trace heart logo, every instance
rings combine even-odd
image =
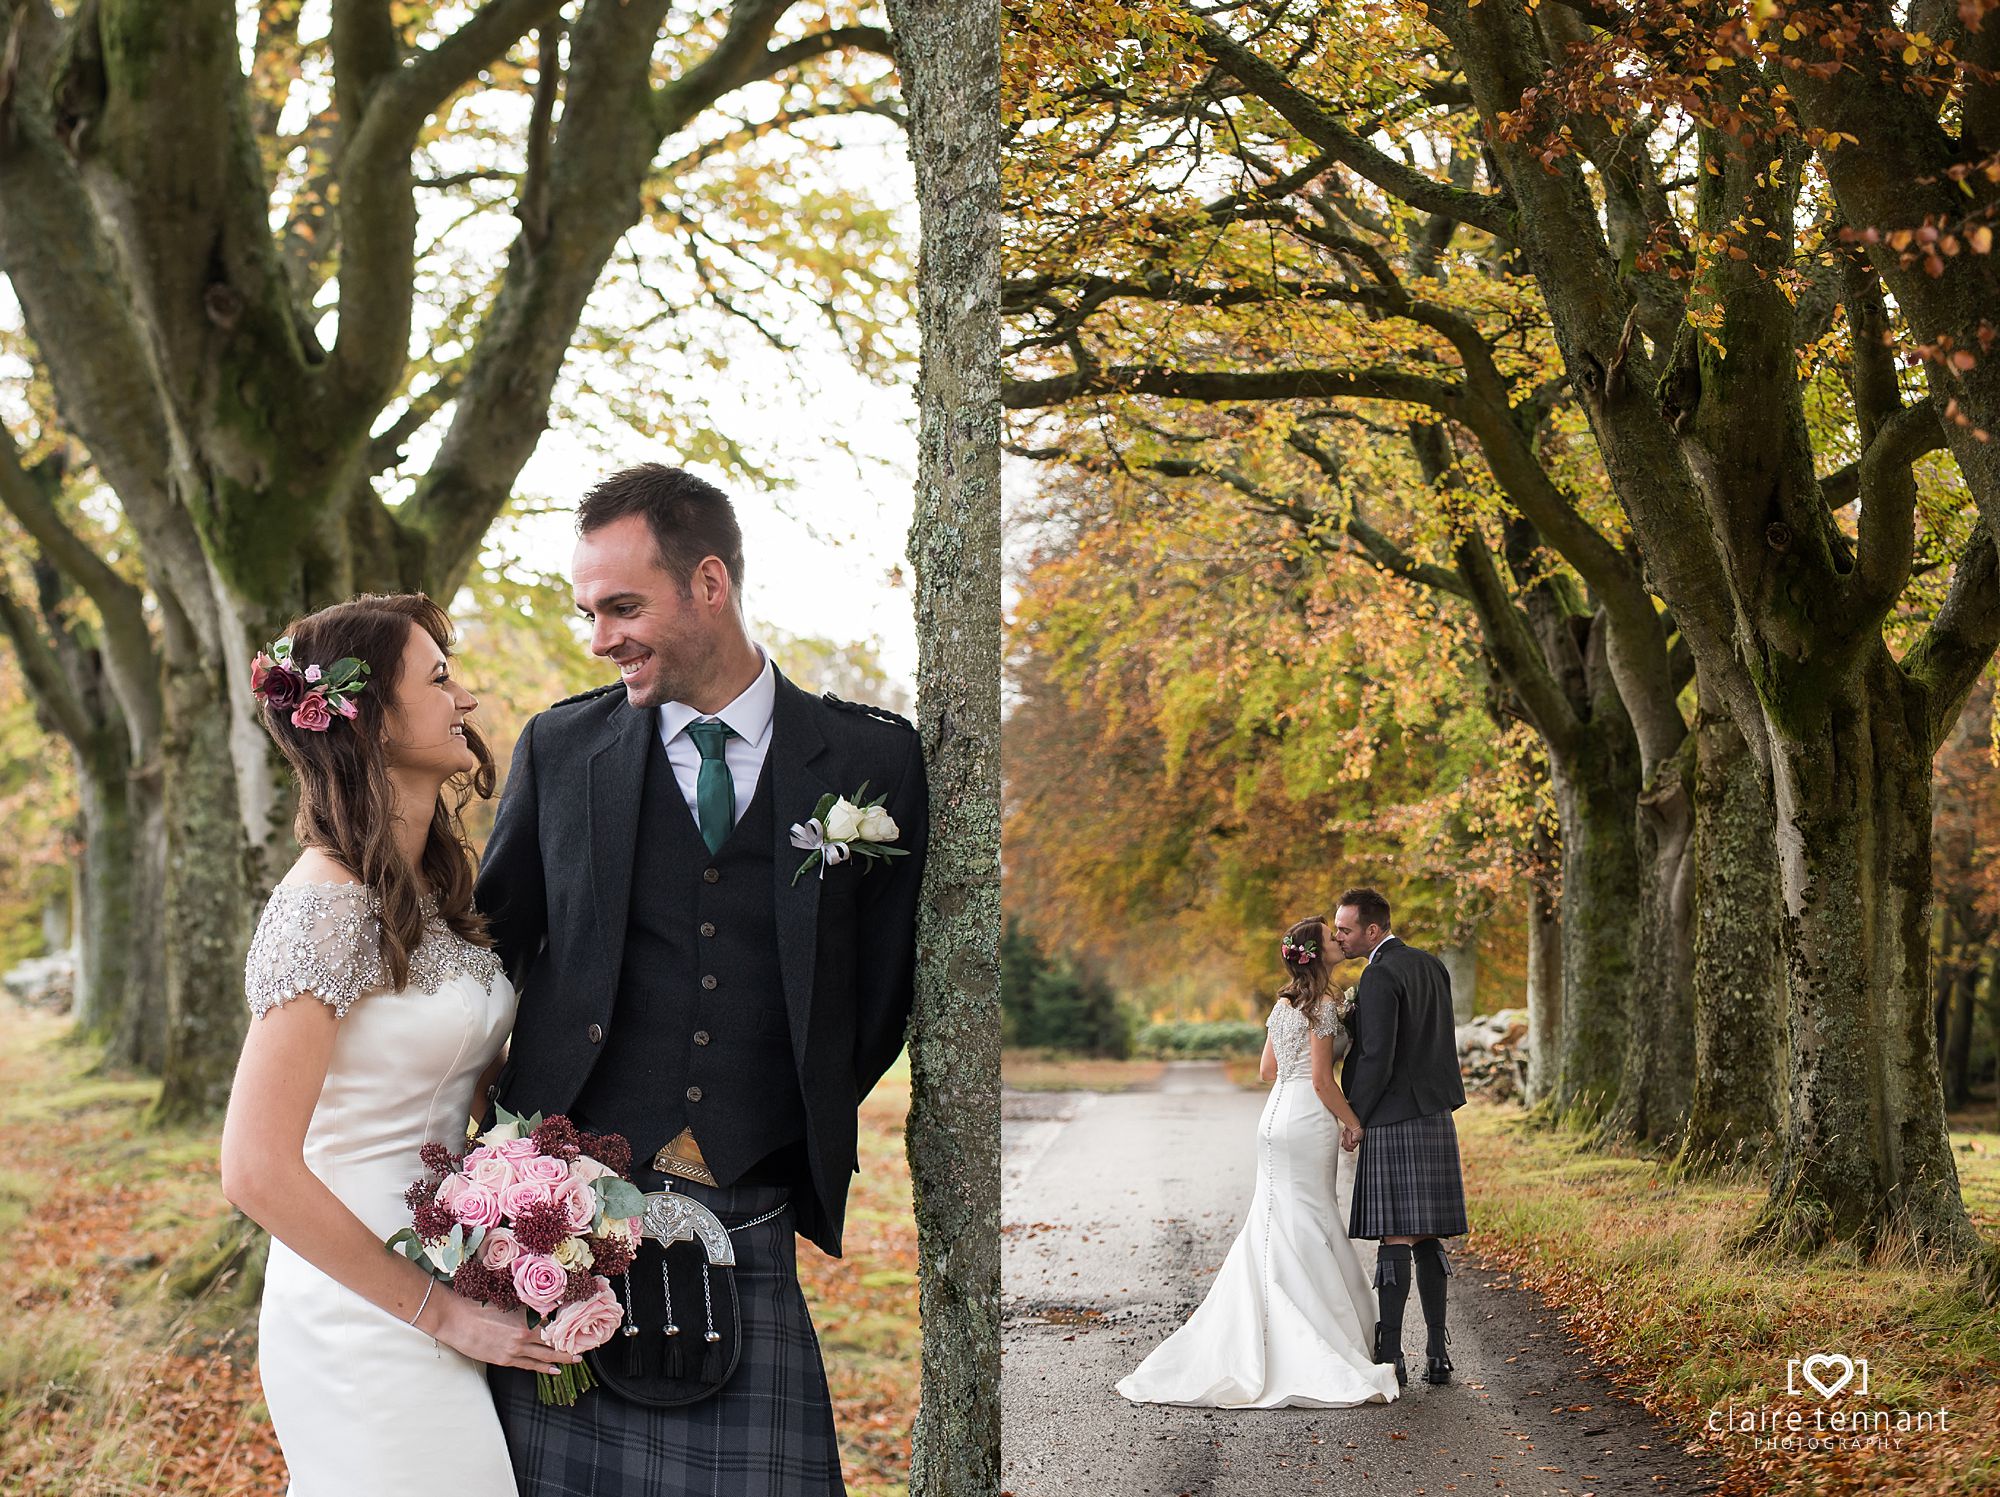
[[[1845,1354],[1813,1354],[1804,1359],[1800,1369],[1805,1380],[1820,1393],[1823,1399],[1830,1399],[1852,1380],[1855,1369],[1853,1361]],[[1838,1378],[1829,1382],[1821,1379],[1818,1369],[1839,1368]]]

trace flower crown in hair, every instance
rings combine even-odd
[[[290,636],[277,639],[267,652],[259,652],[253,659],[251,685],[253,693],[268,706],[280,711],[290,709],[291,724],[304,730],[325,732],[336,714],[352,721],[358,714],[353,699],[366,689],[372,667],[355,657],[343,657],[329,666],[307,665],[301,668],[294,665]]]
[[[1281,943],[1281,955],[1286,963],[1298,966],[1308,965],[1318,957],[1318,942],[1311,938],[1299,938],[1286,937]]]

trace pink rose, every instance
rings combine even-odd
[[[344,698],[338,702],[337,711],[345,718],[352,720],[358,718],[358,708],[353,700]]]
[[[449,1208],[458,1219],[468,1227],[492,1227],[497,1225],[501,1218],[500,1196],[495,1190],[475,1180],[467,1180],[466,1184],[456,1195]]]
[[[531,1138],[516,1138],[501,1141],[489,1147],[500,1156],[518,1165],[518,1161],[538,1156],[538,1150]]]
[[[544,1155],[538,1154],[515,1162],[518,1178],[545,1182],[554,1187],[564,1182],[569,1177],[569,1167],[564,1161]]]
[[[609,1167],[593,1157],[585,1154],[580,1154],[569,1166],[571,1177],[580,1179],[587,1183],[593,1180],[616,1174]]]
[[[465,1171],[471,1179],[498,1192],[515,1183],[518,1177],[513,1163],[490,1147],[482,1146],[469,1151],[465,1158]]]
[[[436,1204],[440,1207],[455,1212],[455,1203],[472,1183],[465,1175],[454,1172],[446,1175],[437,1188],[434,1197]]]
[[[597,1293],[564,1307],[542,1329],[543,1339],[554,1349],[568,1353],[578,1353],[599,1347],[609,1340],[623,1319],[622,1309],[608,1282],[603,1277],[596,1277]]]
[[[568,1272],[550,1256],[539,1254],[522,1253],[511,1263],[511,1277],[516,1293],[524,1305],[540,1314],[553,1310],[563,1296],[568,1284]]]
[[[555,1188],[554,1199],[565,1208],[567,1224],[575,1232],[585,1232],[596,1218],[598,1205],[596,1193],[587,1181],[572,1179]]]
[[[550,1186],[544,1181],[519,1181],[501,1190],[500,1201],[503,1210],[508,1217],[517,1217],[528,1205],[551,1201],[553,1197]]]
[[[290,720],[294,726],[311,731],[325,731],[333,719],[324,694],[317,690],[306,695],[292,712]]]
[[[480,1265],[496,1272],[507,1272],[521,1255],[519,1244],[511,1230],[497,1226],[489,1230],[482,1242],[477,1255]]]

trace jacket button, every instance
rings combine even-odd
[[[717,978],[713,975],[704,975],[701,979],[701,985],[704,990],[714,990],[717,986]]]
[[[686,1100],[691,1103],[697,1103],[702,1100],[703,1093],[701,1088],[697,1086],[692,1086],[686,1089],[685,1096]]]
[[[693,1042],[698,1046],[707,1046],[710,1042],[710,1033],[704,1030],[697,1030],[693,1036]]]
[[[713,867],[709,867],[704,870],[703,875],[704,880],[708,883],[713,884],[718,882],[720,877],[719,869]]]
[[[699,933],[704,937],[713,937],[716,933],[716,927],[713,922],[703,921],[699,927]]]
[[[595,1044],[600,1043],[603,1037],[603,1029],[599,1024],[593,1023],[588,1026],[587,1037],[590,1043]]]

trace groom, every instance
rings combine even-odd
[[[1350,1237],[1380,1240],[1375,1281],[1380,1306],[1374,1353],[1377,1363],[1394,1362],[1399,1384],[1408,1383],[1402,1348],[1402,1324],[1413,1268],[1428,1328],[1426,1381],[1445,1385],[1453,1369],[1447,1353],[1446,1280],[1454,1272],[1439,1239],[1468,1232],[1459,1155],[1452,1112],[1466,1102],[1458,1065],[1448,972],[1440,961],[1391,934],[1389,903],[1372,889],[1353,889],[1341,895],[1333,926],[1333,939],[1347,959],[1367,958],[1354,1007],[1355,1040],[1344,1063],[1340,1086],[1362,1123],[1350,1220]]]
[[[477,900],[522,999],[496,1098],[513,1113],[568,1114],[580,1129],[624,1135],[639,1188],[693,1198],[728,1227],[735,1267],[710,1271],[700,1244],[644,1245],[619,1291],[632,1310],[598,1366],[636,1375],[584,1393],[573,1408],[538,1403],[532,1373],[494,1368],[491,1380],[522,1497],[668,1497],[725,1491],[736,1497],[817,1497],[844,1492],[826,1376],[795,1272],[795,1234],[838,1256],[848,1181],[858,1168],[856,1108],[900,1052],[913,992],[915,918],[928,822],[918,735],[894,714],[803,692],[749,639],[741,606],[742,538],[727,497],[687,471],[649,464],[605,478],[580,505],[572,587],[595,654],[617,664],[621,680],[541,712],[523,730],[477,886]],[[857,800],[864,782],[895,822],[868,834],[908,856],[834,861],[794,877],[807,855],[790,838],[827,793]]]

